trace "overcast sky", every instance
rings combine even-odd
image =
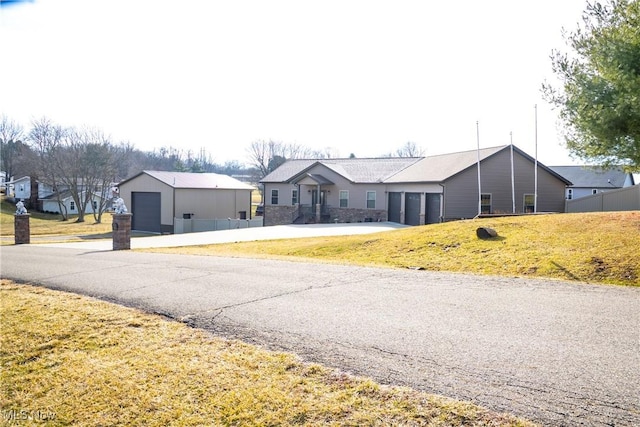
[[[340,156],[374,157],[392,152],[411,140],[430,154],[476,149],[476,122],[479,122],[480,147],[508,144],[513,133],[513,143],[534,156],[535,146],[534,105],[538,111],[538,159],[546,165],[581,164],[569,158],[557,128],[557,114],[541,97],[540,87],[545,80],[554,81],[549,56],[553,48],[565,49],[561,28],[576,29],[587,0],[543,0],[524,2],[510,0],[406,1],[300,1],[279,1],[49,0],[34,0],[30,2],[2,3],[0,10],[0,41],[2,48],[0,75],[0,111],[27,128],[33,118],[47,117],[60,124],[97,126],[117,140],[127,140],[143,151],[169,145],[198,153],[203,147],[219,164],[229,160],[246,161],[249,143],[260,139],[302,144],[318,150],[328,148]]]

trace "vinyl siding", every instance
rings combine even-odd
[[[481,162],[481,193],[486,194],[491,194],[491,213],[513,213],[510,149],[504,150]],[[478,186],[476,165],[445,181],[446,188],[445,195],[445,215],[446,219],[471,218],[477,215],[478,207]],[[538,173],[538,212],[564,212],[565,184],[540,167]],[[514,151],[514,180],[516,213],[522,213],[524,209],[524,194],[535,194],[535,167],[533,162]]]

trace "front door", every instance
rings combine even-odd
[[[312,190],[312,206],[314,206],[318,204],[318,190]],[[325,195],[326,191],[322,190],[320,192],[320,204],[324,206],[326,203],[326,199]]]

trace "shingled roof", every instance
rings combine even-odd
[[[550,168],[573,183],[573,187],[584,188],[622,188],[629,174],[625,172],[622,167],[618,167],[604,168],[596,166],[551,166]],[[632,174],[631,176],[631,185],[634,184]]]
[[[353,183],[376,183],[383,182],[389,177],[401,171],[420,160],[422,158],[351,158],[347,159],[313,159],[289,160],[261,180],[262,183],[266,183],[289,182],[294,181],[306,173],[313,167],[317,165],[321,165],[337,173]]]

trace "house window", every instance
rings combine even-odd
[[[19,189],[20,192],[24,192],[24,184],[20,184]]]
[[[272,189],[271,192],[271,203],[272,205],[276,205],[278,204],[279,190],[275,189]]]
[[[296,205],[298,202],[298,191],[297,189],[293,189],[291,195],[291,203],[292,205]]]
[[[70,203],[70,209],[71,211],[75,211],[75,203],[76,202],[72,201]]]
[[[347,190],[341,190],[339,193],[339,207],[342,208],[346,208],[348,207],[348,203],[349,193]]]
[[[567,199],[569,200],[573,199],[573,189],[568,189],[567,192]]]
[[[491,194],[481,194],[481,214],[490,214],[491,212]]]
[[[598,190],[596,189],[592,189],[592,194],[597,194],[598,192]]]
[[[375,209],[376,205],[376,192],[374,191],[367,191],[366,194],[366,205],[367,209]]]
[[[535,210],[535,195],[533,194],[524,194],[523,212],[528,213],[533,213]]]
[[[96,212],[98,210],[98,206],[97,201],[93,201],[92,204],[94,212]]]

